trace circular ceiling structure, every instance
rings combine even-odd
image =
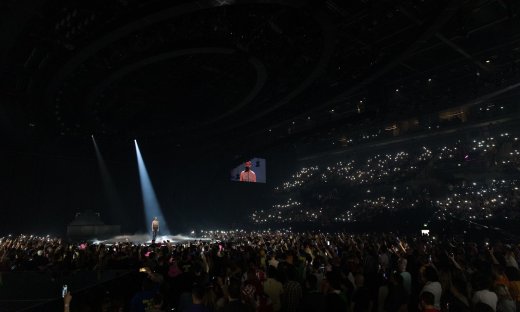
[[[95,116],[94,127],[101,128],[103,132],[116,132],[132,128],[136,133],[142,135],[173,131],[180,128],[186,131],[195,129],[200,126],[207,125],[233,114],[249,104],[259,94],[266,82],[267,76],[265,67],[259,60],[253,57],[246,58],[244,54],[231,49],[219,48],[198,48],[181,50],[162,54],[138,61],[116,71],[98,84],[86,99],[87,110],[93,111]],[[240,67],[240,74],[233,70]]]
[[[445,0],[366,2],[368,1],[234,0],[193,1],[143,0],[106,1],[43,0],[7,2],[0,12],[0,42],[0,96],[8,121],[3,123],[13,141],[23,141],[22,136],[34,136],[37,141],[55,140],[75,142],[91,134],[104,137],[111,142],[127,144],[130,139],[145,139],[158,145],[182,146],[186,150],[203,145],[224,146],[237,150],[251,141],[256,146],[281,143],[286,138],[318,130],[326,137],[330,128],[346,127],[410,115],[452,105],[437,94],[452,94],[455,79],[462,92],[502,78],[508,66],[516,66],[516,58],[506,58],[512,52],[506,43],[516,39],[516,32],[504,32],[508,23],[507,13],[497,2],[475,3]],[[490,42],[487,49],[478,48],[481,42]],[[461,22],[461,15],[473,17]],[[483,65],[481,59],[491,60]]]
[[[334,42],[326,26],[326,20],[310,11],[297,9],[297,2],[245,2],[235,5],[229,2],[202,1],[180,5],[150,14],[107,33],[106,35],[75,51],[68,61],[60,66],[46,88],[47,101],[52,105],[56,120],[64,134],[82,134],[95,133],[133,137],[174,134],[188,138],[205,135],[209,129],[213,134],[230,130],[262,116],[287,103],[312,83],[329,62]]]

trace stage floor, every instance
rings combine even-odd
[[[147,234],[136,234],[132,235],[121,235],[113,237],[108,239],[102,240],[93,239],[90,243],[97,244],[103,244],[112,245],[110,244],[129,242],[136,244],[151,244],[152,235]],[[174,243],[178,243],[194,241],[212,241],[208,238],[195,237],[191,236],[179,235],[158,235],[156,238],[156,243],[165,243],[168,241]]]

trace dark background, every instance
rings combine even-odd
[[[134,144],[129,144],[127,149],[115,155],[104,153],[108,170],[111,174],[121,207],[121,215],[113,207],[103,184],[92,142],[85,139],[84,153],[80,155],[66,150],[23,152],[5,152],[1,155],[0,200],[2,211],[0,225],[2,234],[13,233],[64,234],[68,223],[72,221],[76,212],[91,210],[101,213],[102,219],[106,224],[121,224],[123,232],[132,233],[145,230],[144,214]],[[272,203],[272,190],[279,181],[297,167],[294,149],[288,145],[259,156],[267,158],[267,184],[245,184],[229,181],[229,169],[243,160],[235,160],[219,155],[197,155],[185,160],[167,152],[155,153],[146,149],[146,144],[141,144],[140,148],[159,201],[173,234],[199,229],[244,227],[248,215],[254,210],[269,208]],[[98,146],[103,154],[103,140],[98,138]]]
[[[148,221],[144,218],[133,139],[137,139],[165,217],[174,233],[196,229],[246,227],[247,216],[256,209],[270,208],[276,199],[272,189],[303,165],[296,160],[316,153],[325,158],[337,148],[364,145],[364,135],[380,134],[379,141],[449,127],[508,122],[518,125],[520,88],[520,6],[518,1],[460,0],[389,1],[291,0],[254,1],[166,0],[86,1],[68,0],[13,0],[0,3],[0,234],[19,232],[62,235],[77,211],[95,210],[107,224],[121,224],[124,233],[143,231]],[[267,183],[251,185],[229,182],[229,170],[253,156],[267,159]],[[115,192],[111,195],[105,188],[90,135],[94,134],[113,181]],[[463,110],[464,117],[442,123],[440,116]],[[384,129],[395,126],[395,134]]]

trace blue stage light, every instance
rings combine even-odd
[[[146,219],[146,223],[148,232],[151,232],[151,224],[154,217],[157,217],[160,223],[160,231],[159,235],[169,235],[170,233],[163,215],[147,170],[139,148],[138,144],[136,140],[134,140],[136,151],[140,179],[140,183],[142,192],[145,215]]]
[[[91,135],[99,167],[100,173],[107,197],[109,202],[110,208],[110,212],[114,222],[122,222],[124,225],[127,221],[125,220],[126,214],[122,210],[121,202],[116,190],[114,183],[104,160],[94,136]]]

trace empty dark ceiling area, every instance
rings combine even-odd
[[[92,1],[11,0],[0,3],[0,123],[4,137],[16,148],[30,141],[82,140],[92,134],[118,146],[136,138],[167,150],[171,148],[187,152],[220,147],[244,150],[245,143],[255,141],[255,149],[307,133],[330,133],[330,127],[339,123],[346,130],[434,112],[466,103],[504,89],[513,94],[519,81],[520,37],[519,4],[513,0],[490,1],[485,0],[359,1],[244,0],[180,1],[140,0]]]

